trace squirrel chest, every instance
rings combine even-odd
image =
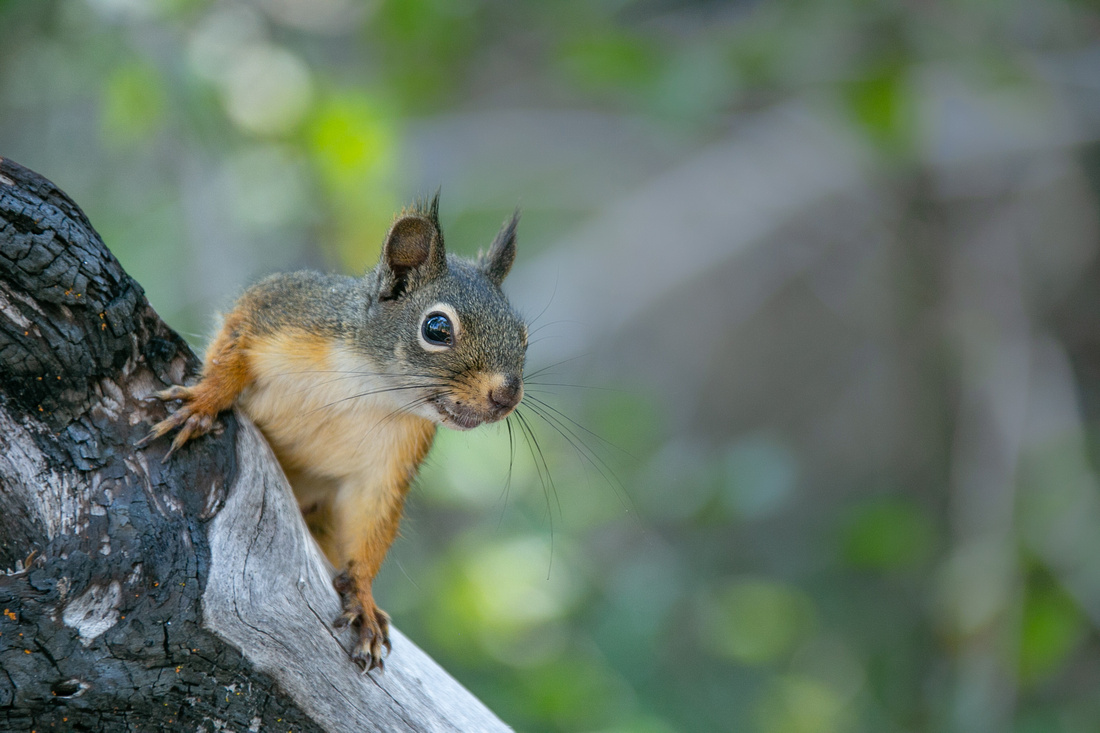
[[[343,343],[302,331],[286,331],[254,338],[246,350],[253,380],[241,395],[240,405],[267,437],[285,470],[317,478],[365,480],[378,486],[404,484],[429,449],[435,430],[434,422],[402,410],[402,392],[390,390],[378,375],[378,367]]]

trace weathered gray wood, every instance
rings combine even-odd
[[[204,625],[239,649],[260,670],[272,676],[313,720],[331,730],[369,730],[482,731],[507,730],[506,726],[400,632],[391,629],[393,649],[382,675],[365,675],[348,658],[352,633],[334,631],[329,623],[341,610],[331,584],[331,570],[308,532],[285,479],[267,445],[256,429],[243,420],[237,435],[238,474],[226,504],[210,525],[211,571],[203,597]]]
[[[256,429],[238,415],[223,415],[216,433],[194,441],[162,465],[166,445],[134,446],[165,410],[151,393],[183,379],[198,366],[186,343],[160,321],[137,284],[125,274],[76,205],[48,181],[0,157],[0,729],[389,731],[394,730],[505,730],[501,721],[398,632],[385,675],[361,673],[347,658],[352,633],[331,630],[339,606],[328,569],[304,526],[281,472]]]

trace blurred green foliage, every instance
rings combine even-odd
[[[727,581],[717,589],[715,597],[704,603],[704,610],[712,617],[700,630],[701,641],[713,646],[715,652],[742,664],[759,665],[784,661],[812,628],[813,614],[813,603],[793,589],[765,580],[740,579]]]
[[[917,159],[920,75],[942,66],[994,89],[1032,79],[1036,58],[1088,45],[1100,20],[1095,3],[863,0],[507,2],[492,0],[0,0],[0,152],[54,179],[86,210],[106,241],[168,321],[201,345],[215,312],[251,279],[271,270],[309,265],[358,273],[374,263],[384,231],[399,207],[443,182],[448,247],[471,254],[519,200],[525,207],[521,261],[529,261],[609,205],[611,183],[561,161],[522,158],[503,171],[453,162],[466,153],[446,133],[469,117],[478,125],[498,111],[531,110],[540,117],[571,109],[614,120],[621,136],[640,128],[659,142],[637,156],[655,169],[728,133],[743,115],[789,99],[827,99],[858,138],[894,166]],[[440,435],[412,499],[403,535],[383,571],[377,594],[399,626],[517,730],[649,732],[740,730],[782,733],[955,730],[967,701],[946,680],[970,662],[959,650],[1011,618],[1009,638],[997,637],[999,673],[1012,679],[1015,731],[1093,731],[1100,716],[1095,684],[1099,654],[1095,624],[1050,569],[1016,545],[974,545],[950,554],[949,472],[939,465],[914,480],[909,467],[854,471],[849,486],[824,485],[817,475],[841,460],[812,455],[781,429],[682,426],[662,396],[561,366],[550,381],[612,391],[543,386],[560,415],[536,426],[542,454],[502,428]],[[1071,485],[1076,479],[1065,447],[1055,445],[1022,465],[1020,485]],[[1075,506],[1077,494],[1029,492],[1019,500],[1029,519],[1019,532],[1045,532]],[[904,327],[916,322],[923,292],[898,299]],[[503,136],[480,142],[488,149],[513,143]],[[894,284],[907,296],[921,284]]]
[[[1085,639],[1087,632],[1086,623],[1076,603],[1048,577],[1043,577],[1041,573],[1037,573],[1025,591],[1020,646],[1020,673],[1022,681],[1029,686],[1036,686],[1056,675]]]
[[[892,498],[867,503],[857,508],[843,530],[843,550],[845,559],[855,567],[885,572],[910,568],[930,559],[934,546],[934,527],[931,519],[912,503],[901,499]]]

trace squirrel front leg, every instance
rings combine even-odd
[[[141,445],[179,429],[164,460],[188,441],[209,431],[219,413],[231,407],[242,390],[251,382],[252,378],[244,351],[243,318],[240,313],[232,313],[226,319],[207,352],[200,381],[191,387],[177,385],[156,393],[156,397],[164,401],[180,400],[184,403],[164,420],[156,424]]]
[[[352,660],[368,671],[384,667],[381,651],[383,646],[390,651],[389,616],[378,607],[373,598],[373,582],[389,549],[397,536],[404,501],[405,487],[395,487],[381,495],[364,492],[358,485],[342,487],[335,500],[332,515],[335,520],[335,545],[339,547],[344,570],[334,578],[334,587],[341,596],[343,612],[334,623],[336,629],[358,624],[359,638],[351,654]]]

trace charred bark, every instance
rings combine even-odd
[[[327,566],[309,537],[279,467],[256,429],[239,415],[224,415],[216,432],[194,441],[163,464],[167,441],[139,449],[134,446],[166,412],[151,393],[186,379],[199,365],[186,343],[157,317],[140,286],[123,271],[78,207],[49,181],[5,159],[0,163],[0,730],[473,730],[505,729],[497,718],[398,632],[385,675],[360,673],[346,656],[352,632],[336,633],[329,623],[340,610]]]

